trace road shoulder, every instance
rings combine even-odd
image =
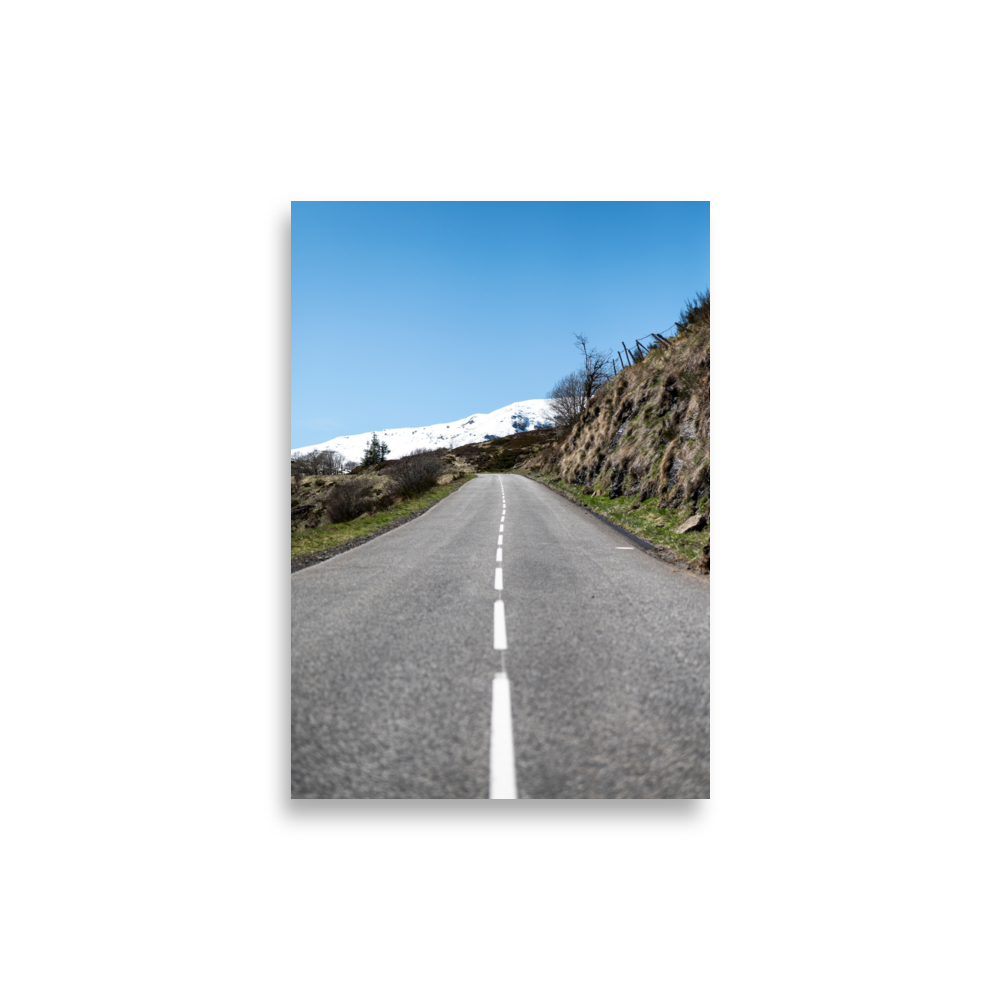
[[[537,482],[604,523],[631,541],[635,546],[654,558],[704,581],[710,575],[708,570],[699,568],[697,561],[690,560],[676,553],[667,547],[653,542],[633,533],[582,502],[567,491],[530,474],[515,470],[509,474],[520,475],[524,478]]]
[[[373,531],[356,537],[341,545],[319,551],[291,557],[291,574],[329,559],[344,552],[348,551],[419,517],[442,501],[452,496],[475,477],[471,477],[444,496],[434,499],[421,509],[400,517]]]

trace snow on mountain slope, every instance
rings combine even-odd
[[[453,448],[494,437],[503,437],[522,431],[552,426],[549,400],[535,399],[510,404],[487,414],[476,414],[448,423],[415,428],[386,429],[374,431],[390,447],[388,458],[400,458],[419,448],[437,449],[442,447]],[[292,449],[291,456],[316,449],[338,451],[346,459],[360,463],[373,431],[341,436],[319,444]]]

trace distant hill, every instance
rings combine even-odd
[[[317,449],[338,451],[348,461],[360,462],[373,432],[390,447],[389,458],[397,459],[419,448],[434,449],[444,448],[453,449],[465,445],[536,429],[550,427],[552,423],[549,400],[534,399],[510,404],[487,414],[476,414],[446,423],[414,428],[376,429],[357,434],[340,436],[321,443],[291,450],[292,456]]]

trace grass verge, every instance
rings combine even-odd
[[[291,557],[293,570],[301,568],[329,555],[346,545],[384,532],[432,506],[475,476],[468,475],[442,486],[437,486],[415,498],[400,501],[387,510],[363,515],[351,521],[295,531],[291,539]]]
[[[518,473],[542,482],[654,545],[668,550],[696,569],[701,558],[704,546],[709,542],[710,529],[678,535],[673,529],[690,516],[690,510],[657,509],[658,498],[654,497],[640,503],[637,496],[624,496],[613,499],[603,496],[588,495],[584,488],[567,483],[554,475],[513,470]]]

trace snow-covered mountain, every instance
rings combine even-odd
[[[437,449],[442,447],[453,448],[467,444],[552,425],[549,400],[534,399],[510,404],[487,414],[476,414],[448,423],[415,428],[384,429],[373,432],[390,447],[388,458],[400,458],[419,448]],[[360,462],[373,431],[341,436],[319,444],[293,449],[292,456],[315,449],[329,449],[337,451],[348,460]]]

